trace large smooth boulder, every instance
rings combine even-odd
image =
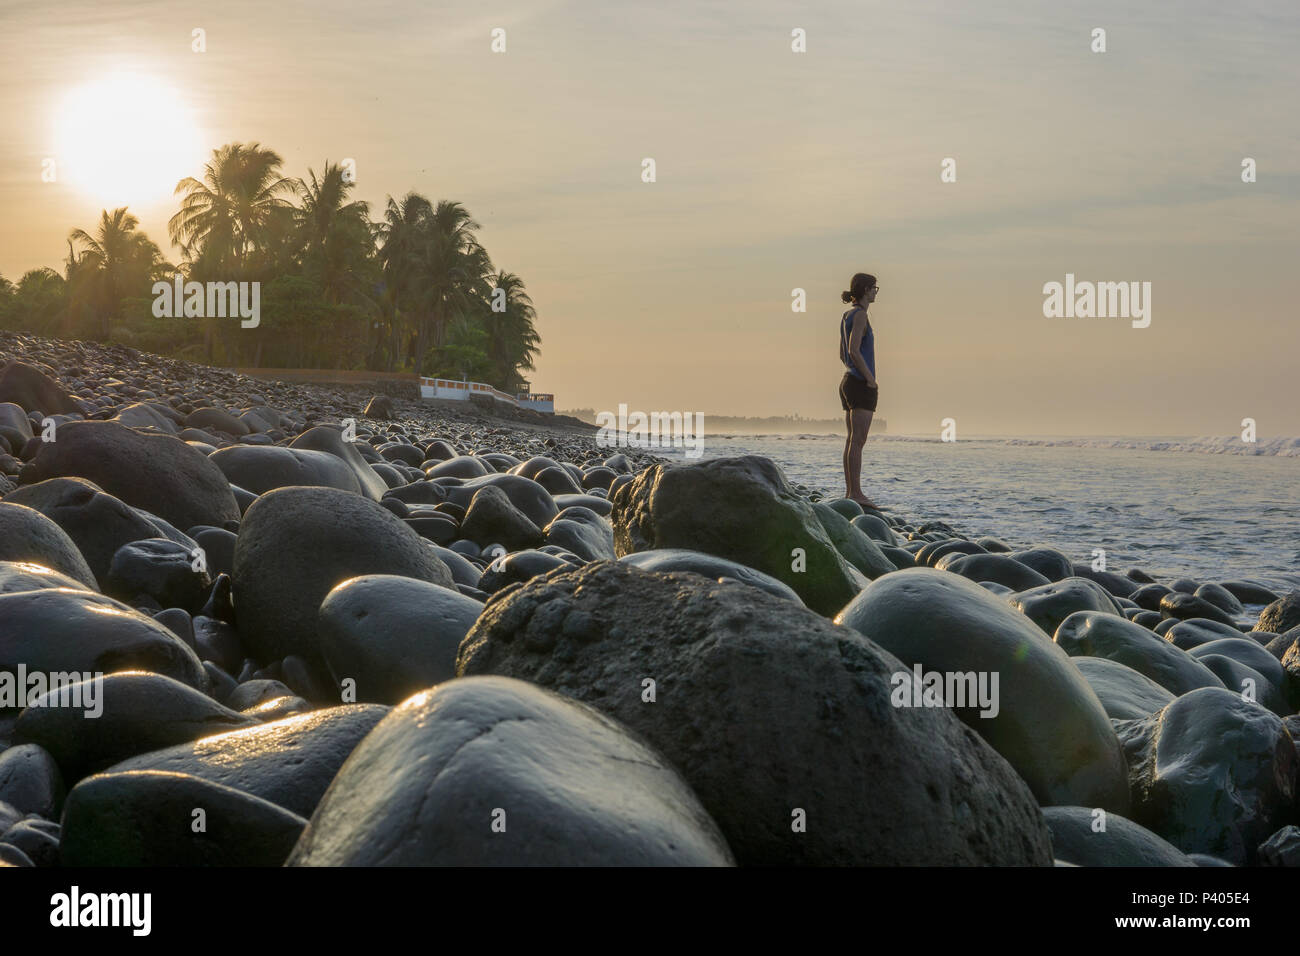
[[[1061,623],[1073,613],[1080,611],[1105,612],[1120,615],[1120,609],[1105,590],[1090,580],[1079,577],[1068,577],[1048,584],[1016,593],[1008,598],[1010,604],[1039,626],[1049,638],[1053,636]]]
[[[45,566],[27,562],[0,561],[0,595],[47,588],[63,588],[71,590],[86,590],[85,586],[79,581]]]
[[[218,527],[241,516],[225,476],[203,453],[171,435],[141,433],[111,421],[73,421],[58,427],[57,440],[43,444],[34,459],[22,470],[22,484],[32,484],[55,477],[78,477],[87,479],[129,505],[149,509],[180,529],[203,524]]]
[[[344,440],[341,430],[335,426],[318,425],[304,431],[289,442],[289,448],[299,450],[309,450],[328,453],[344,463],[353,472],[363,495],[377,502],[388,489],[386,483],[370,466],[359,452],[356,444]]]
[[[1282,634],[1300,625],[1300,590],[1291,592],[1267,605],[1260,614],[1254,629]]]
[[[351,751],[389,711],[388,707],[370,704],[350,704],[332,707],[247,728],[220,733],[133,757],[108,768],[109,773],[144,770],[189,774],[250,793],[308,818]]]
[[[9,805],[22,814],[32,814],[52,820],[57,819],[65,796],[65,783],[56,761],[48,751],[36,744],[17,744],[0,751],[0,805]]]
[[[60,853],[62,865],[74,867],[281,866],[307,823],[302,817],[252,794],[191,775],[151,771],[105,773],[84,779],[69,793],[61,833]],[[202,810],[202,827],[197,827],[196,809]]]
[[[490,601],[462,645],[457,670],[462,677],[491,674],[520,678],[590,704],[643,736],[677,768],[721,829],[740,864],[1047,864],[1047,832],[1028,788],[990,747],[947,711],[891,705],[892,686],[904,665],[874,644],[787,600],[732,581],[714,583],[694,574],[646,572],[622,562],[599,562],[530,582]]]
[[[1179,849],[1145,828],[1117,814],[1112,814],[1093,808],[1060,806],[1044,808],[1044,816],[1051,830],[1054,858],[1079,866],[1140,867],[1193,867],[1198,865]]]
[[[58,524],[35,509],[15,503],[0,500],[0,561],[30,562],[44,566],[69,576],[91,590],[98,590],[97,579],[73,540]]]
[[[911,668],[919,666],[923,673],[970,674],[991,686],[996,676],[996,713],[989,715],[979,706],[957,707],[955,712],[996,749],[1024,778],[1041,804],[1097,806],[1123,814],[1129,807],[1123,754],[1100,700],[1063,651],[1049,640],[1034,623],[987,590],[961,576],[925,567],[894,572],[870,584],[835,620],[873,640]]]
[[[1067,555],[1056,549],[1045,546],[1029,549],[1011,552],[1009,556],[1046,577],[1049,582],[1055,582],[1073,576],[1072,563]]]
[[[1234,617],[1208,601],[1191,593],[1176,590],[1161,598],[1159,610],[1164,618],[1174,618],[1182,620],[1204,618],[1226,624],[1234,624]]]
[[[815,514],[832,543],[844,558],[867,578],[873,580],[896,569],[894,564],[884,553],[877,542],[830,506],[815,502],[812,506]]]
[[[964,554],[956,552],[944,556],[933,566],[937,569],[951,572],[978,583],[991,582],[1003,585],[1015,591],[1022,591],[1051,584],[1045,576],[1005,554],[995,553]]]
[[[229,435],[237,437],[249,434],[251,430],[247,422],[225,410],[209,406],[205,406],[194,410],[186,416],[183,423],[186,427],[207,430],[217,430]]]
[[[442,488],[447,500],[468,509],[475,494],[484,487],[492,486],[504,492],[512,505],[528,517],[531,522],[539,528],[545,527],[558,514],[559,508],[550,493],[538,483],[524,476],[512,474],[493,474],[467,480],[460,484],[434,485]]]
[[[1198,645],[1188,652],[1193,657],[1204,662],[1204,658],[1211,655],[1221,655],[1231,658],[1261,674],[1279,690],[1284,689],[1287,685],[1286,675],[1280,662],[1265,647],[1254,640],[1244,637],[1224,637]]]
[[[469,504],[466,514],[460,526],[460,532],[463,537],[483,547],[496,543],[511,551],[525,550],[542,544],[544,536],[538,526],[513,504],[504,491],[494,486],[485,486],[475,493]]]
[[[0,370],[0,402],[14,403],[28,412],[39,412],[46,416],[81,413],[82,409],[74,398],[56,382],[39,369],[22,361],[12,360]]]
[[[335,586],[350,578],[368,574],[396,574],[452,588],[454,584],[449,570],[418,534],[380,504],[358,495],[330,488],[289,487],[269,491],[250,506],[241,525],[234,556],[233,590],[240,635],[246,647],[261,660],[275,660],[294,653],[313,663],[323,661],[318,644],[317,613],[322,601]]]
[[[411,865],[543,865],[727,866],[734,862],[725,841],[695,795],[658,753],[600,711],[523,682],[501,677],[476,677],[444,684],[414,696],[392,712],[362,742],[339,771],[289,860],[289,865],[342,866]]]
[[[801,605],[802,601],[794,590],[780,580],[739,563],[700,552],[686,549],[669,549],[665,548],[625,555],[618,560],[648,571],[686,571],[696,573],[715,580],[732,579]]]
[[[161,674],[198,689],[206,689],[208,677],[194,651],[166,627],[122,603],[92,592],[56,588],[0,594],[0,672],[15,672],[21,663],[29,673],[75,673],[74,681],[87,673],[107,673],[137,669]]]
[[[397,705],[416,692],[454,677],[458,647],[483,608],[480,603],[451,589],[412,578],[387,575],[367,575],[346,580],[330,591],[319,608],[320,647],[336,685],[352,679],[357,701]]]
[[[1144,627],[1108,612],[1080,611],[1065,619],[1057,629],[1054,640],[1070,657],[1092,656],[1106,658],[1125,665],[1152,680],[1176,697],[1195,689],[1207,687],[1221,688],[1223,684],[1215,674],[1188,653],[1165,641]]]
[[[125,672],[106,675],[92,691],[99,713],[88,720],[81,710],[58,705],[59,692],[50,692],[22,712],[15,726],[15,741],[39,744],[55,757],[65,779],[72,781],[136,755],[221,732],[253,725],[257,722],[228,709],[206,695],[169,677],[143,672]]]
[[[363,495],[362,486],[353,469],[341,459],[327,452],[281,446],[232,445],[217,451],[209,456],[230,482],[259,495],[276,488],[292,486],[328,487]]]
[[[89,481],[77,478],[54,478],[31,485],[21,486],[5,496],[4,502],[27,506],[43,514],[62,528],[83,556],[95,579],[101,581],[107,578],[112,559],[119,548],[130,542],[159,536],[162,532],[154,523],[126,504]]]
[[[586,560],[613,560],[616,556],[612,529],[609,522],[595,512],[585,507],[571,507],[564,510],[543,529],[546,544],[555,546],[571,552]]]
[[[176,421],[169,415],[164,412],[162,407],[153,403],[133,403],[122,408],[109,420],[130,428],[154,431],[175,436],[180,430]]]
[[[124,544],[114,556],[104,583],[104,592],[122,601],[132,602],[144,597],[151,599],[162,608],[181,608],[195,613],[202,607],[211,589],[212,579],[205,567],[196,568],[194,550],[165,538],[151,538]]]
[[[841,555],[827,534],[811,505],[797,494],[774,463],[765,457],[748,456],[709,460],[687,465],[654,465],[614,491],[612,515],[616,550],[620,556],[653,549],[678,548],[700,551],[738,562],[775,577],[796,591],[807,606],[826,616],[834,615],[865,586],[867,579]]]
[[[1093,689],[1110,719],[1136,719],[1148,716],[1164,707],[1175,698],[1170,692],[1143,674],[1120,662],[1103,657],[1077,656],[1071,659]]]
[[[1187,853],[1209,854],[1239,865],[1255,862],[1256,848],[1295,813],[1297,766],[1296,746],[1280,717],[1224,688],[1203,688],[1188,692],[1146,719],[1117,722],[1117,731],[1124,742],[1129,764],[1134,803],[1131,818]]]

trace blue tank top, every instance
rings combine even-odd
[[[849,356],[849,344],[855,312],[860,310],[861,306],[854,306],[844,314],[841,321],[840,340],[840,357],[850,375],[861,380],[865,380]],[[859,352],[874,379],[876,373],[874,358],[874,333],[868,320],[859,348]]]

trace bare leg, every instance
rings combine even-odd
[[[853,431],[852,418],[851,412],[845,411],[846,437],[842,458],[846,485],[845,498],[852,498],[854,493],[854,485],[851,477],[850,466],[850,449]]]
[[[846,479],[848,486],[848,497],[866,506],[875,507],[874,503],[862,492],[860,484],[862,452],[874,414],[871,410],[854,408],[849,414],[849,434],[846,444]]]

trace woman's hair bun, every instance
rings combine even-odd
[[[841,296],[844,303],[848,303],[852,301],[853,296],[850,291],[844,291]]]

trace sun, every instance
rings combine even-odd
[[[191,110],[174,88],[154,76],[118,70],[71,90],[57,109],[55,137],[58,178],[108,208],[126,205],[143,205],[170,197],[179,179],[200,174],[203,160],[199,136]]]

